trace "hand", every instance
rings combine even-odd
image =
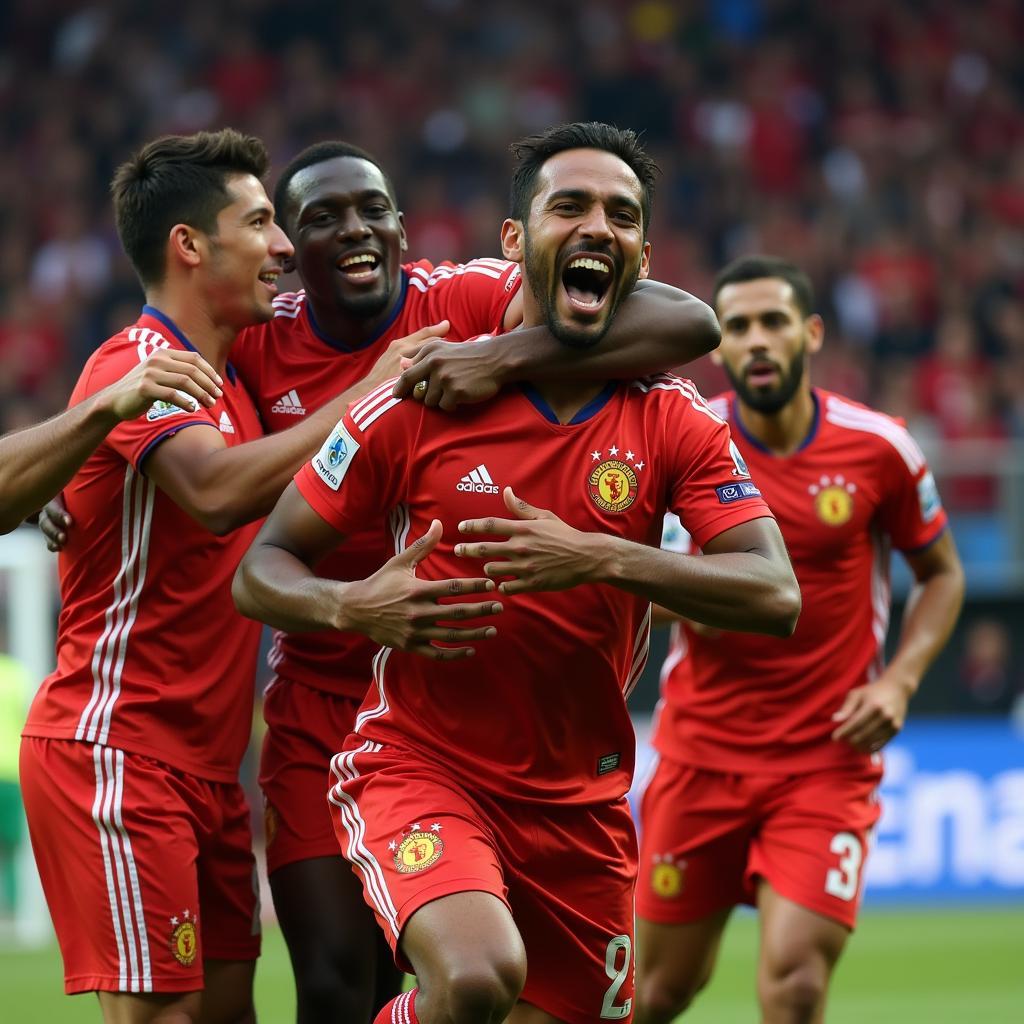
[[[487,576],[514,577],[499,584],[499,590],[505,594],[562,590],[593,580],[597,556],[594,547],[596,535],[579,531],[567,525],[551,512],[533,507],[515,495],[510,486],[503,491],[504,503],[516,519],[483,519],[462,521],[459,525],[460,532],[466,534],[505,535],[509,540],[463,543],[456,545],[455,554],[461,557],[491,559],[483,568]]]
[[[444,320],[438,323],[421,329],[410,335],[393,340],[381,355],[364,381],[367,393],[399,374],[403,361],[413,357],[429,342],[437,343],[437,339],[443,338],[450,328],[450,321]]]
[[[72,524],[72,520],[65,507],[61,495],[57,495],[40,511],[38,519],[38,526],[47,541],[47,549],[53,552],[61,552],[67,541],[67,531]]]
[[[434,646],[434,641],[455,644],[490,638],[497,634],[495,627],[459,628],[438,623],[486,617],[500,613],[503,605],[494,601],[458,603],[442,603],[442,598],[493,591],[495,582],[484,578],[451,579],[438,581],[427,581],[416,578],[415,568],[437,545],[443,535],[440,520],[434,520],[429,530],[404,551],[390,559],[375,573],[364,581],[347,585],[351,596],[346,600],[347,618],[339,627],[358,631],[384,646],[414,653],[437,660],[450,660],[472,656],[475,652],[472,646],[444,648]]]
[[[884,673],[872,683],[852,689],[847,695],[842,707],[832,716],[833,721],[841,723],[831,736],[835,740],[844,740],[858,750],[867,753],[877,752],[895,736],[903,726],[913,688],[905,681]]]
[[[505,340],[486,339],[471,343],[464,342],[434,341],[422,347],[416,355],[403,362],[401,375],[396,383],[393,393],[396,397],[408,397],[419,382],[425,382],[427,387],[422,396],[423,404],[450,412],[460,405],[477,403],[493,397],[502,385],[500,352],[510,344]],[[417,391],[414,397],[421,398]]]
[[[223,380],[198,352],[158,349],[119,380],[97,394],[97,400],[118,420],[129,420],[141,415],[156,401],[168,402],[188,412],[196,412],[200,406],[212,407],[221,395]]]

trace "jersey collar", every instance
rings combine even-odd
[[[525,396],[549,422],[559,425],[574,425],[582,423],[596,415],[607,403],[615,393],[617,386],[617,382],[613,381],[607,384],[598,395],[577,412],[568,424],[561,424],[558,418],[550,406],[537,390],[530,385],[525,383],[520,386]]]
[[[408,275],[403,266],[401,273],[400,295],[391,314],[374,335],[359,345],[349,345],[326,334],[317,324],[309,298],[307,294],[304,306],[311,330],[317,338],[333,349],[343,352],[355,352],[366,348],[376,343],[390,330],[403,310],[407,296],[408,284]]]
[[[167,328],[187,350],[201,354],[171,318],[155,307],[147,304],[143,306],[142,314],[157,320]],[[228,362],[226,368],[230,380],[233,385],[236,381],[236,375],[234,367]]]
[[[731,422],[735,424],[740,433],[747,442],[756,449],[773,457],[779,457],[747,430],[740,416],[737,406],[737,398],[734,391],[730,402],[731,414]],[[811,424],[807,434],[798,447],[787,457],[791,457],[803,451],[813,442],[819,429],[820,415],[820,402],[817,389],[811,388],[811,395],[814,409]]]

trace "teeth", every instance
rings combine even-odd
[[[276,283],[278,277],[281,271],[267,271],[269,272],[264,272],[259,275],[260,280],[270,283]]]
[[[579,257],[571,262],[567,269],[583,269],[599,271],[605,273],[609,273],[609,269],[606,264],[590,258],[584,257]]]
[[[341,262],[340,267],[345,268],[359,264],[366,263],[376,264],[377,260],[376,256],[369,254],[359,254],[347,258]]]

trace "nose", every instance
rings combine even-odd
[[[580,225],[579,232],[586,239],[596,241],[610,241],[614,236],[605,209],[601,204],[595,203],[588,207]]]
[[[294,253],[294,247],[281,227],[275,222],[271,227],[269,250],[272,255],[284,258],[290,258]]]
[[[369,237],[370,233],[369,227],[359,215],[358,211],[350,208],[338,219],[337,237],[345,239],[359,239]]]

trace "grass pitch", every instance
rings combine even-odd
[[[828,1018],[831,1024],[961,1024],[970,1020],[1009,1024],[1024,1020],[1024,905],[1005,909],[948,911],[866,911],[834,978]],[[13,1024],[96,1022],[100,1020],[96,999],[90,995],[67,998],[62,993],[60,957],[55,947],[36,952],[0,951],[0,1016]],[[686,1024],[747,1024],[758,1019],[753,987],[757,921],[749,914],[737,914],[729,927],[716,976],[685,1019]],[[265,951],[257,972],[256,1001],[261,1024],[294,1024],[294,996],[287,956],[279,931],[270,929],[265,938]]]

